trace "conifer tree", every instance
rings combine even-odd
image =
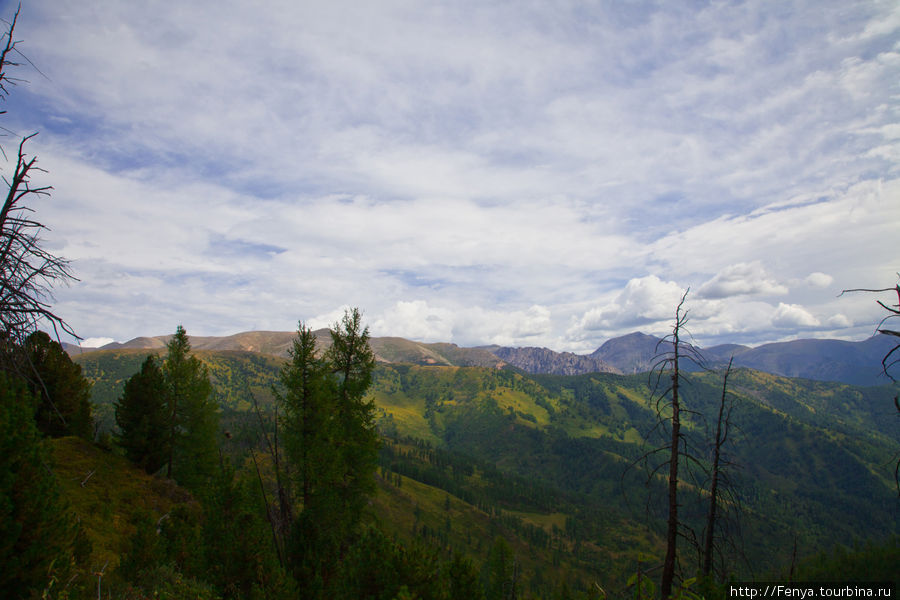
[[[281,389],[275,389],[275,394],[283,409],[284,438],[287,452],[295,472],[296,490],[303,507],[309,506],[315,493],[327,484],[329,467],[333,461],[333,454],[330,450],[332,405],[334,386],[328,367],[322,358],[316,356],[316,338],[314,332],[301,322],[290,352],[291,362],[282,369],[280,376]]]
[[[157,472],[161,467],[165,465],[169,455],[167,441],[167,435],[169,422],[166,411],[167,403],[167,389],[165,377],[155,357],[149,355],[142,365],[141,370],[126,381],[122,395],[115,406],[115,418],[120,431],[117,442],[125,451],[127,457],[150,474]]]
[[[345,313],[340,323],[335,324],[331,332],[332,344],[324,356],[337,378],[335,421],[338,454],[342,463],[342,469],[338,500],[352,523],[358,521],[368,497],[375,491],[375,481],[373,476],[377,467],[377,459],[380,442],[374,420],[375,402],[364,397],[371,383],[375,362],[374,354],[369,345],[368,327],[363,327],[360,311],[355,308]]]
[[[191,346],[185,329],[179,324],[174,335],[167,345],[167,353],[162,369],[165,381],[168,419],[167,464],[167,477],[173,477],[181,484],[192,489],[205,482],[214,473],[217,447],[216,436],[218,425],[218,409],[207,367],[197,358],[191,355]]]
[[[484,596],[486,600],[511,600],[518,597],[518,566],[512,549],[504,538],[497,535],[482,570],[482,575],[484,590]]]
[[[40,400],[35,417],[38,427],[43,433],[52,437],[75,435],[90,440],[93,433],[92,409],[90,401],[91,393],[91,384],[83,377],[81,366],[73,362],[60,344],[43,331],[35,331],[27,337],[24,345],[28,366],[24,371],[30,389]]]
[[[36,403],[33,396],[21,380],[0,372],[0,566],[0,594],[12,598],[37,597],[47,586],[52,578],[65,579],[71,563],[71,546],[74,539],[74,528],[61,496],[56,478],[49,468],[49,455],[33,418]]]
[[[374,491],[379,440],[374,423],[374,404],[365,398],[375,365],[374,354],[369,346],[369,336],[358,309],[347,312],[331,333],[332,345],[321,358],[316,356],[315,334],[301,323],[291,353],[291,361],[282,370],[280,381],[283,389],[276,394],[284,412],[283,423],[287,454],[295,479],[295,487],[302,502],[293,529],[290,559],[295,575],[307,597],[324,595],[342,553],[357,529],[368,498]]]

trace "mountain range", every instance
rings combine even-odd
[[[397,337],[375,337],[370,340],[378,362],[441,366],[514,367],[533,374],[576,375],[599,372],[606,373],[632,374],[650,371],[659,355],[666,350],[666,343],[654,336],[637,332],[608,340],[591,354],[583,355],[533,347],[514,348],[494,345],[468,348],[449,343],[423,343]],[[766,344],[756,347],[728,344],[697,349],[703,365],[711,368],[725,365],[733,356],[734,364],[782,376],[860,385],[883,385],[890,382],[881,370],[881,360],[896,343],[889,336],[879,335],[857,342],[828,339],[804,339]],[[192,347],[197,350],[228,351],[247,351],[286,357],[296,334],[291,332],[252,331],[221,337],[191,337]],[[97,349],[63,344],[71,356],[101,350],[163,350],[170,336],[139,337],[124,343],[112,343]],[[323,348],[331,341],[326,328],[315,332]],[[688,364],[687,369],[698,370],[699,366]]]

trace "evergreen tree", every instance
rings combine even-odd
[[[358,521],[369,496],[374,493],[376,485],[374,479],[380,443],[374,420],[375,402],[364,397],[371,383],[375,362],[374,354],[369,345],[368,327],[363,327],[361,313],[355,308],[345,313],[340,323],[336,323],[331,332],[332,344],[324,356],[337,378],[336,404],[334,417],[337,437],[335,446],[342,464],[341,480],[337,499],[350,522]]]
[[[290,352],[291,362],[282,369],[280,376],[281,389],[275,388],[275,395],[284,410],[283,420],[285,445],[295,473],[296,488],[303,507],[311,506],[314,495],[328,484],[329,472],[334,470],[334,455],[330,450],[334,391],[333,379],[324,360],[316,357],[316,335],[301,322]]]
[[[470,559],[459,553],[455,552],[451,560],[445,567],[448,584],[447,595],[450,600],[479,600],[484,598],[483,589],[480,583],[478,574]]]
[[[168,424],[167,459],[167,477],[173,477],[181,484],[189,488],[197,488],[211,477],[215,470],[217,449],[216,436],[218,425],[218,409],[207,367],[196,357],[190,355],[191,346],[185,329],[179,324],[174,335],[167,345],[167,353],[162,369],[166,386]]]
[[[115,406],[115,416],[120,432],[118,443],[125,451],[127,457],[150,474],[157,472],[165,464],[169,456],[167,435],[169,422],[166,411],[168,405],[166,380],[155,357],[149,355],[142,365],[141,370],[126,381],[122,395]]]
[[[513,600],[518,597],[518,566],[512,549],[504,538],[497,535],[482,570],[482,578],[486,600]]]
[[[276,395],[284,409],[283,425],[287,452],[302,505],[293,527],[292,546],[289,560],[306,597],[315,597],[324,593],[340,559],[357,529],[368,498],[375,490],[375,474],[379,441],[374,422],[374,403],[365,399],[375,363],[367,328],[363,328],[359,310],[348,311],[332,333],[332,345],[322,358],[316,358],[315,335],[301,323],[291,354],[291,362],[283,368],[280,380],[283,390]]]
[[[0,566],[0,589],[5,597],[24,598],[32,595],[36,596],[50,584],[51,578],[64,581],[71,566],[72,546],[75,531],[61,496],[57,482],[49,467],[49,455],[33,418],[36,403],[33,396],[22,382],[0,372]]]
[[[204,514],[203,527],[206,561],[202,574],[203,578],[214,585],[224,598],[291,597],[289,582],[279,563],[269,535],[269,529],[263,517],[254,479],[235,472],[225,459],[203,495]]]
[[[30,389],[40,400],[35,417],[38,427],[44,434],[54,437],[74,435],[91,440],[93,433],[93,425],[90,400],[91,392],[91,384],[83,377],[81,366],[73,362],[59,343],[51,339],[47,333],[37,330],[27,337],[24,348],[30,367],[25,369]]]

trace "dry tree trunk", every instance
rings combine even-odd
[[[732,369],[733,355],[729,362],[724,376],[721,400],[719,410],[716,429],[710,493],[710,499],[706,525],[706,531],[703,555],[702,574],[708,577],[712,570],[712,563],[715,527],[717,516],[718,491],[720,474],[721,449],[727,439],[729,422],[726,413],[727,381]]]

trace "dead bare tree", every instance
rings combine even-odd
[[[670,397],[671,417],[671,439],[669,449],[668,495],[668,515],[666,541],[667,549],[662,572],[660,589],[663,599],[671,596],[676,564],[678,528],[678,480],[682,438],[681,429],[680,376],[680,361],[682,328],[687,323],[687,312],[683,308],[687,293],[686,291],[676,309],[676,315],[671,337],[672,343],[671,356],[667,356],[660,361],[660,374],[667,366],[671,368],[671,384],[666,395]]]
[[[733,355],[728,364],[723,377],[722,392],[719,404],[712,449],[713,453],[710,474],[709,496],[701,564],[701,573],[707,578],[712,575],[714,558],[717,548],[717,538],[720,543],[726,539],[734,544],[733,536],[717,536],[717,531],[722,530],[723,510],[731,509],[732,516],[738,523],[741,509],[740,499],[735,492],[735,487],[729,475],[729,467],[735,466],[727,458],[723,450],[733,427],[732,416],[734,405],[734,399],[728,395],[728,379],[732,371]],[[724,563],[724,554],[719,549],[719,555]],[[741,538],[739,531],[736,537]]]
[[[860,288],[843,290],[840,295],[851,292],[884,293],[890,293],[897,296],[897,304],[890,304],[880,300],[875,300],[888,314],[883,317],[876,328],[877,332],[884,335],[900,338],[900,330],[894,329],[892,323],[892,319],[900,318],[900,281],[892,287],[877,289]],[[885,355],[882,360],[882,371],[892,382],[897,383],[897,379],[891,371],[900,363],[900,341],[897,341],[894,345]],[[900,457],[895,464],[895,479],[898,493],[900,497]],[[893,399],[896,410],[900,415],[900,392]],[[898,279],[900,279],[900,273],[897,273]]]
[[[37,158],[27,154],[25,146],[37,133],[32,133],[21,138],[17,146],[15,166],[11,177],[2,176],[8,190],[0,214],[0,338],[8,350],[21,345],[27,336],[41,325],[52,327],[58,340],[61,331],[79,339],[70,326],[51,309],[52,287],[75,280],[68,261],[49,252],[43,246],[41,236],[48,228],[34,217],[33,201],[50,195],[51,186],[34,184],[32,176],[45,171],[37,165]],[[22,81],[10,76],[9,69],[21,66],[16,57],[23,57],[17,47],[20,42],[14,39],[16,22],[19,14],[18,8],[0,42],[0,100],[7,99],[11,87]]]
[[[683,295],[676,309],[672,332],[657,344],[657,356],[650,375],[651,400],[657,416],[656,424],[644,439],[663,434],[661,444],[645,453],[633,463],[642,463],[648,467],[648,484],[662,473],[666,473],[666,504],[667,508],[666,529],[666,551],[660,583],[660,592],[662,599],[671,596],[678,563],[678,538],[683,537],[688,539],[696,546],[696,537],[679,519],[679,484],[682,479],[682,462],[688,471],[687,476],[697,481],[697,472],[706,474],[704,467],[682,429],[683,419],[696,413],[684,407],[682,400],[682,387],[684,380],[682,364],[685,359],[702,367],[704,362],[694,345],[685,341],[688,312],[684,306],[689,289]],[[654,457],[666,456],[664,460],[654,461]]]

